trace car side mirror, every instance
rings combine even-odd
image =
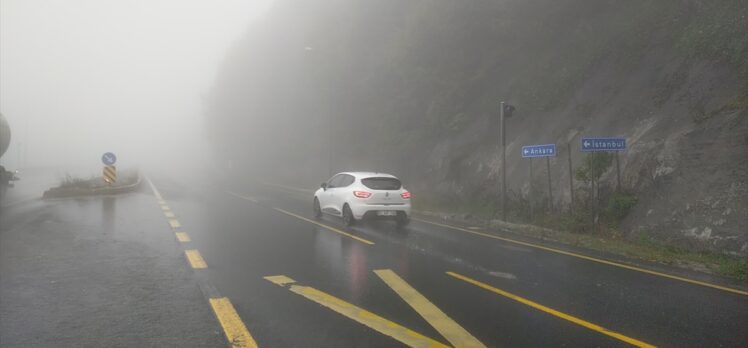
[[[327,189],[327,183],[322,183],[321,186],[322,189],[325,190]]]

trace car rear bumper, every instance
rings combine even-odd
[[[411,208],[410,204],[390,205],[378,205],[372,204],[360,203],[358,204],[349,204],[354,217],[357,219],[371,218],[384,219],[394,219],[403,214],[405,214],[406,218],[409,218],[411,214]],[[376,213],[380,211],[392,211],[399,212],[394,216],[380,216]]]

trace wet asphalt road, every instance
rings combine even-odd
[[[420,221],[401,231],[389,222],[373,222],[346,229],[335,217],[312,218],[311,195],[299,189],[254,185],[232,187],[204,181],[155,176],[151,179],[175,218],[166,217],[147,184],[140,192],[120,196],[26,203],[3,211],[0,235],[0,346],[227,346],[223,331],[207,299],[220,296],[229,299],[259,347],[398,347],[402,332],[409,329],[444,345],[452,345],[467,333],[467,342],[489,346],[569,346],[604,347],[637,344],[678,347],[748,347],[748,293],[734,293],[488,237]],[[182,252],[186,249],[198,250],[208,267],[193,270]],[[402,281],[399,287],[385,281],[375,270],[392,270]],[[375,331],[376,321],[361,308],[399,325]],[[416,311],[432,305],[449,318],[433,319]],[[401,299],[402,283],[420,293],[423,297]],[[283,275],[296,281],[278,286],[264,277]],[[351,318],[341,313],[340,300],[353,307]],[[191,241],[178,242],[173,232],[184,232]],[[685,274],[697,280],[720,282],[703,275]],[[178,221],[179,227],[169,226],[171,219]]]

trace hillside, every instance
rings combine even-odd
[[[558,212],[541,221],[529,215],[529,161],[519,158],[521,145],[558,143],[559,155],[550,162],[554,204],[559,212],[569,210],[568,142],[575,170],[583,166],[583,154],[578,151],[581,136],[626,136],[630,149],[621,155],[622,191],[615,194],[615,167],[606,168],[600,187],[604,226],[629,238],[651,238],[671,244],[748,255],[748,100],[748,3],[740,0],[708,1],[601,1],[597,0],[485,1],[287,1],[279,0],[266,18],[252,25],[246,37],[229,52],[206,107],[209,135],[216,142],[215,155],[240,173],[282,181],[316,183],[328,177],[327,148],[332,141],[333,170],[358,169],[389,171],[404,178],[423,206],[491,216],[496,214],[499,188],[498,103],[504,99],[518,108],[508,125],[507,185],[510,191],[510,220],[552,224],[588,233],[589,185],[583,180],[575,180],[578,206],[572,220]],[[537,159],[533,179],[533,205],[541,212],[547,200],[545,163]]]

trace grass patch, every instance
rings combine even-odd
[[[564,231],[556,231],[551,235],[546,234],[544,237],[563,243],[641,260],[689,269],[723,276],[743,281],[748,281],[748,262],[743,258],[705,250],[699,251],[664,243],[642,234],[638,240],[625,239],[616,231],[609,230],[600,235],[581,234]]]
[[[626,238],[615,226],[600,224],[598,233],[591,233],[589,215],[581,210],[574,217],[564,214],[539,214],[530,224],[512,223],[499,223],[497,227],[503,227],[517,234],[612,254],[640,260],[722,276],[742,281],[748,281],[748,259],[724,254],[718,252],[676,245],[658,240],[645,233],[640,233],[636,239]],[[496,218],[498,210],[493,204],[484,206],[478,209],[471,205],[457,205],[452,200],[432,201],[422,196],[417,205],[419,209],[434,212],[441,216],[446,216],[456,220],[470,220],[462,222],[478,225],[489,226],[491,220]],[[626,210],[635,203],[635,198],[624,195],[614,200],[614,213]]]

